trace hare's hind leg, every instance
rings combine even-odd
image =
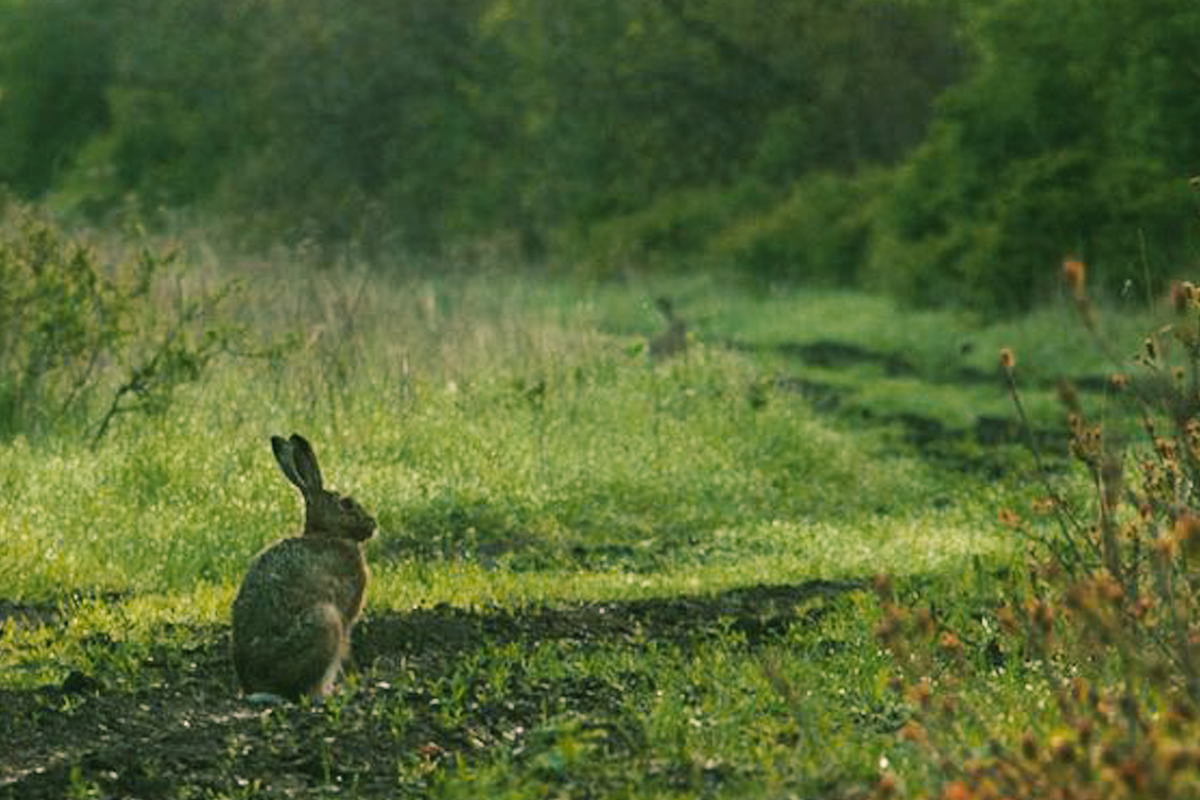
[[[337,678],[345,648],[344,630],[340,614],[333,604],[323,603],[310,608],[301,620],[297,621],[293,636],[289,637],[294,645],[288,654],[281,659],[276,672],[277,691],[285,697],[297,698],[302,695],[321,696],[329,694]]]

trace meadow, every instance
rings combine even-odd
[[[913,311],[859,292],[750,287],[712,275],[594,281],[494,262],[385,273],[351,263],[316,267],[296,254],[237,258],[189,240],[144,295],[146,307],[176,309],[175,323],[149,322],[139,335],[202,346],[214,332],[235,330],[154,403],[128,407],[98,436],[97,424],[129,379],[115,356],[89,375],[87,398],[0,443],[0,797],[801,797],[932,796],[946,791],[957,768],[931,758],[920,698],[896,688],[915,663],[953,689],[961,708],[942,755],[961,761],[1029,735],[1049,741],[1067,722],[1042,658],[1011,644],[997,622],[1051,521],[1014,524],[1003,512],[1043,498],[1047,472],[1064,495],[1086,496],[1088,476],[1070,471],[1058,379],[1076,378],[1083,406],[1102,414],[1110,402],[1105,359],[1065,300],[1018,320],[992,321],[958,311]],[[331,486],[356,497],[380,522],[366,551],[373,575],[363,620],[354,632],[353,667],[327,702],[262,707],[239,698],[228,652],[229,607],[246,564],[261,547],[300,528],[302,505],[271,459],[268,436],[298,431],[314,443]],[[926,661],[886,638],[889,608],[924,607],[943,647]],[[689,329],[685,351],[653,358],[659,296],[670,296]],[[1116,299],[1110,325],[1134,346],[1165,309]],[[1027,418],[1018,419],[997,358],[1012,347]],[[217,288],[236,278],[238,288],[216,302]]]

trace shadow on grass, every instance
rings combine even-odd
[[[107,637],[86,641],[88,667],[72,668],[65,680],[26,690],[0,690],[0,798],[228,796],[315,797],[341,791],[360,798],[428,795],[438,766],[488,758],[499,748],[536,772],[539,754],[556,747],[556,737],[583,738],[618,766],[591,779],[618,782],[629,779],[621,764],[646,750],[645,732],[634,709],[655,691],[653,675],[631,668],[611,674],[574,670],[550,677],[530,668],[519,658],[507,664],[503,685],[493,685],[468,657],[507,659],[487,652],[492,648],[557,642],[606,649],[668,642],[684,650],[711,640],[754,648],[786,635],[793,625],[816,626],[834,598],[863,587],[861,582],[816,580],[794,585],[760,585],[715,594],[523,609],[437,607],[406,612],[369,613],[355,631],[352,656],[360,668],[325,705],[256,706],[237,697],[226,628],[196,631],[194,647],[127,643]],[[69,624],[69,603],[53,606],[3,605],[12,618],[52,630]],[[667,766],[673,781],[726,780],[720,776],[697,775],[683,762]]]
[[[814,580],[794,585],[756,585],[713,594],[670,597],[514,610],[501,608],[463,609],[445,604],[429,609],[371,615],[356,630],[354,655],[363,665],[390,656],[439,652],[454,656],[475,648],[520,642],[569,640],[600,645],[606,642],[690,644],[733,634],[752,647],[783,634],[794,624],[816,624],[826,609],[820,604],[797,615],[797,607],[816,598],[830,598],[866,587],[866,582]]]

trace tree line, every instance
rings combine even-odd
[[[918,302],[959,302],[1001,310],[1018,309],[1045,293],[1046,267],[1068,252],[1099,265],[1115,284],[1130,274],[1157,280],[1195,259],[1196,203],[1186,179],[1200,171],[1200,70],[1191,45],[1200,40],[1200,11],[1184,0],[985,0],[610,0],[360,0],[352,4],[327,0],[0,0],[0,181],[21,197],[46,198],[96,220],[133,203],[148,216],[161,209],[191,208],[225,221],[247,240],[350,245],[375,259],[481,241],[510,243],[527,259],[560,257],[600,274],[702,263],[762,279],[873,285]]]

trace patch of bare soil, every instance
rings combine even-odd
[[[141,654],[135,672],[88,675],[73,671],[61,683],[24,691],[0,690],[0,798],[35,800],[73,796],[139,798],[230,796],[298,798],[343,794],[352,797],[421,796],[442,763],[484,756],[499,745],[520,753],[522,741],[550,709],[578,713],[617,757],[644,749],[644,737],[637,721],[622,711],[631,693],[653,691],[643,674],[570,675],[551,681],[508,666],[504,686],[468,685],[449,691],[444,681],[464,659],[485,658],[488,647],[569,640],[582,646],[666,642],[686,646],[737,630],[750,648],[786,634],[793,625],[813,625],[822,605],[797,614],[799,603],[860,588],[857,583],[816,581],[794,586],[759,586],[715,595],[525,610],[436,608],[368,616],[356,630],[352,657],[359,666],[334,697],[322,705],[256,705],[237,696],[225,630],[199,632],[203,644],[187,650],[166,647]],[[48,616],[29,624],[59,625],[62,620]],[[473,680],[487,681],[486,669]]]

